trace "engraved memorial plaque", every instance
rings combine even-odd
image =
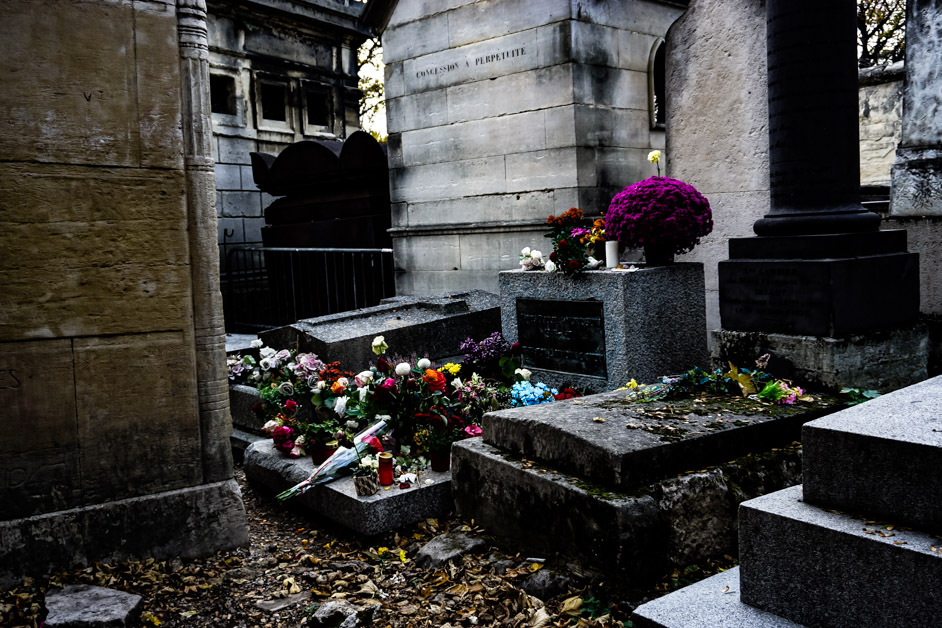
[[[607,378],[603,305],[601,301],[565,301],[518,298],[516,302],[518,338],[522,348],[524,364],[529,367],[577,374],[603,378]]]

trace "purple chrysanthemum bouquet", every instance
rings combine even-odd
[[[605,231],[608,237],[615,237],[629,249],[645,249],[648,263],[655,262],[650,258],[652,250],[660,250],[666,262],[672,261],[674,254],[686,253],[699,243],[700,238],[709,234],[713,227],[712,214],[709,201],[692,186],[681,181],[666,177],[652,177],[625,188],[613,198],[606,216]]]

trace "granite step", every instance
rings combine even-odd
[[[825,507],[859,513],[913,526],[924,531],[942,534],[942,417],[942,377],[937,377],[806,424],[801,432],[804,449],[804,494],[806,502]]]
[[[621,491],[604,487],[529,459],[522,459],[477,438],[457,442],[452,449],[452,492],[459,515],[473,520],[516,551],[547,558],[558,557],[586,572],[616,577],[621,584],[647,586],[673,569],[736,552],[736,524],[738,502],[796,483],[800,477],[800,454],[792,447],[726,462],[710,469],[692,469],[681,475],[662,478],[637,490]]]
[[[445,515],[453,509],[450,471],[438,472],[429,470],[419,474],[417,482],[411,488],[403,489],[395,482],[392,487],[382,488],[372,496],[361,497],[356,494],[353,478],[348,476],[314,487],[304,494],[290,500],[292,504],[305,511],[331,520],[360,534],[370,536],[406,526],[428,518]],[[315,468],[310,457],[291,459],[277,451],[270,439],[253,442],[244,452],[243,467],[247,478],[253,483],[277,494],[305,480]]]
[[[716,464],[750,453],[785,446],[800,438],[800,425],[844,407],[843,403],[832,397],[816,395],[817,404],[766,405],[751,399],[731,397],[719,400],[686,399],[650,402],[626,401],[626,391],[613,391],[560,402],[515,408],[488,413],[483,418],[484,437],[487,442],[520,457],[535,459],[589,481],[617,489],[631,489],[675,474]]]
[[[740,573],[742,602],[801,624],[842,628],[939,625],[938,596],[942,588],[942,539],[928,534],[813,506],[802,501],[802,488],[797,486],[742,503],[740,507]]]
[[[635,609],[632,619],[632,627],[637,628],[746,628],[803,628],[800,624],[741,603],[739,567],[736,567],[644,604]]]

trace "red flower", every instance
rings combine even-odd
[[[376,366],[377,370],[381,372],[388,372],[392,369],[392,365],[382,356],[377,359]]]
[[[362,442],[366,443],[369,446],[374,448],[378,452],[383,452],[383,446],[379,439],[375,436],[371,436],[363,437]]]
[[[578,270],[580,266],[580,262],[577,260],[569,260],[567,263],[568,267],[571,272],[574,272]]]
[[[444,375],[437,370],[427,369],[423,377],[424,381],[428,384],[429,388],[432,392],[437,392],[444,391],[447,385],[447,381]]]
[[[550,261],[554,262],[555,264],[558,260],[558,256],[556,252],[555,251],[551,253],[550,253],[549,257]]]
[[[286,426],[281,426],[274,429],[272,433],[272,437],[276,447],[290,441],[293,434],[293,429]],[[293,448],[293,441],[291,446]]]
[[[297,409],[298,405],[294,400],[288,399],[284,405],[284,409],[289,412],[293,412]]]
[[[567,240],[563,239],[562,239],[558,241],[557,246],[559,250],[559,251],[564,252],[569,248],[569,244]]]

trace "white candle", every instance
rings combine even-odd
[[[615,241],[605,241],[605,252],[606,268],[614,268],[618,265],[619,259],[619,244],[617,240]]]

